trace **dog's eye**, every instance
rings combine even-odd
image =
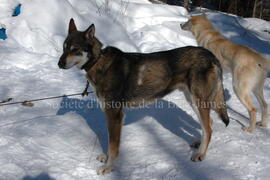
[[[80,48],[78,47],[74,47],[72,50],[72,52],[76,52],[80,51]]]

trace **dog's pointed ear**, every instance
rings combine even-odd
[[[70,34],[74,32],[77,32],[77,27],[76,26],[73,18],[71,18],[69,24],[69,28],[68,33]]]
[[[85,32],[85,37],[88,39],[92,39],[94,37],[95,33],[95,25],[93,24],[91,24],[87,30]]]

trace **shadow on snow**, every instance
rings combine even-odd
[[[124,125],[130,124],[140,120],[145,117],[150,117],[154,118],[158,122],[165,128],[174,134],[183,139],[189,144],[196,140],[200,139],[201,136],[198,130],[200,128],[200,124],[196,121],[189,115],[175,104],[171,102],[163,100],[159,100],[155,103],[143,108],[129,109],[124,110],[126,117],[124,121]],[[104,112],[100,108],[98,102],[94,99],[83,100],[74,98],[64,97],[61,103],[61,106],[56,115],[63,115],[69,112],[74,112],[80,115],[84,118],[91,129],[95,132],[98,137],[104,152],[107,152],[107,141],[108,143],[107,135],[107,131],[106,120]]]
[[[50,177],[49,175],[45,173],[43,173],[39,174],[39,175],[35,177],[30,176],[26,176],[21,180],[55,180],[55,179]]]

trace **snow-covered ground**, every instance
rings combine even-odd
[[[214,119],[213,136],[206,159],[202,162],[196,163],[189,161],[194,150],[189,147],[190,143],[200,138],[200,128],[197,118],[181,92],[176,91],[149,107],[142,109],[127,110],[122,136],[120,155],[115,171],[105,176],[96,176],[96,170],[101,164],[94,159],[106,149],[107,135],[105,116],[97,106],[94,95],[84,98],[76,97],[36,102],[33,108],[17,105],[0,107],[0,180],[53,180],[134,179],[213,180],[217,179],[268,180],[270,175],[270,129],[258,128],[254,135],[241,130],[242,125],[248,123],[248,113],[232,91],[231,76],[226,73],[224,80],[229,114],[231,118],[231,123],[226,129],[223,123],[213,114]],[[66,71],[58,69],[57,63],[62,51],[62,45],[67,33],[67,28],[70,17],[74,18],[79,29],[84,30],[92,23],[96,24],[97,37],[106,45],[116,46],[126,52],[150,52],[197,44],[194,37],[188,32],[181,30],[179,24],[187,21],[189,16],[184,8],[173,6],[152,4],[145,0],[49,0],[43,1],[21,0],[0,0],[0,26],[6,27],[8,39],[4,41],[0,40],[0,88],[0,101],[12,97],[16,101],[80,92],[84,89],[86,81],[82,72],[76,69]],[[214,24],[225,36],[238,43],[247,45],[270,58],[270,22],[249,18],[245,19],[221,13],[209,13],[209,17]],[[11,17],[12,10],[18,3],[22,4],[22,13],[16,17]],[[265,96],[269,104],[270,92],[270,78],[265,83]],[[256,117],[260,118],[260,111]]]

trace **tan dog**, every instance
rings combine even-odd
[[[212,25],[205,15],[200,15],[198,16],[194,16],[187,22],[181,25],[182,29],[191,31],[197,40],[198,44],[203,47],[211,51],[219,60],[222,66],[223,71],[232,73],[233,80],[233,87],[236,94],[240,100],[247,109],[249,113],[250,119],[250,123],[249,127],[243,127],[243,130],[250,132],[254,131],[256,126],[256,109],[252,103],[251,94],[253,92],[259,103],[262,110],[262,119],[257,125],[264,127],[267,127],[268,110],[268,106],[264,98],[263,91],[263,85],[265,80],[267,76],[267,73],[270,69],[270,61],[265,58],[256,52],[247,47],[233,43],[220,34]]]

